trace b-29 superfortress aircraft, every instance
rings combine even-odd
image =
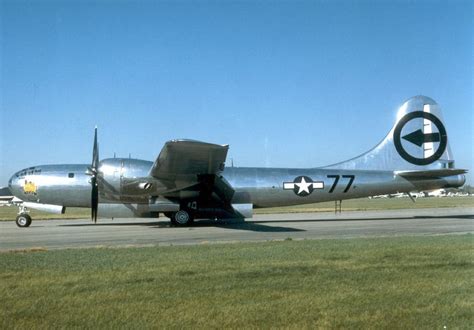
[[[229,146],[213,144],[191,140],[174,140],[166,142],[155,162],[127,158],[99,159],[96,127],[94,139],[92,163],[76,165],[68,164],[34,166],[19,171],[12,176],[8,184],[11,193],[21,201],[16,222],[19,227],[28,227],[32,223],[27,209],[35,209],[57,213],[64,213],[68,207],[90,208],[92,220],[96,222],[98,217],[157,217],[163,213],[176,226],[188,226],[196,219],[251,218],[253,208],[261,208],[343,200],[377,195],[402,193],[463,186],[466,170],[456,169],[438,104],[428,97],[417,96],[408,100],[399,108],[396,123],[382,142],[367,152],[355,158],[329,166],[314,168],[278,168],[224,167]]]

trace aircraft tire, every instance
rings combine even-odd
[[[30,226],[32,221],[31,217],[27,214],[19,214],[16,218],[16,222],[17,226],[23,228],[28,227]]]
[[[185,210],[179,210],[179,211],[172,214],[171,218],[170,218],[173,225],[182,227],[191,225],[192,224],[194,220],[193,215],[189,212]]]

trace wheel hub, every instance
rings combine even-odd
[[[20,217],[19,217],[18,221],[22,226],[23,224],[23,226],[27,224],[27,220],[26,217],[22,216]]]
[[[180,224],[184,224],[188,223],[189,219],[189,214],[185,211],[178,211],[176,214],[175,218],[176,222]]]

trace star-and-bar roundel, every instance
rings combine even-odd
[[[324,181],[313,181],[310,177],[306,176],[298,176],[291,182],[283,182],[283,190],[293,190],[297,196],[304,197],[309,195],[316,189],[324,189]]]

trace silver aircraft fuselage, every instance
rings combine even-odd
[[[311,168],[306,169],[296,168],[264,168],[242,167],[226,167],[222,174],[235,190],[232,202],[234,204],[251,203],[256,208],[293,205],[355,198],[396,193],[454,187],[462,185],[465,180],[464,174],[428,180],[407,180],[399,176],[393,171],[382,171],[346,170]],[[91,193],[90,177],[87,173],[89,164],[65,164],[63,165],[45,165],[28,168],[15,173],[9,181],[9,187],[14,195],[26,202],[59,205],[67,207],[90,207],[91,203],[90,197]],[[143,191],[127,183],[141,181],[150,182],[148,174],[154,162],[135,159],[116,159],[104,159],[99,167],[105,179],[100,181],[100,203],[148,203],[149,196],[160,196],[169,189],[158,180],[154,180],[151,190]],[[185,197],[183,191],[178,191],[176,197],[185,198],[194,198],[197,192],[187,192]],[[306,185],[299,186],[294,183],[295,178],[302,175],[310,179],[305,179]]]

